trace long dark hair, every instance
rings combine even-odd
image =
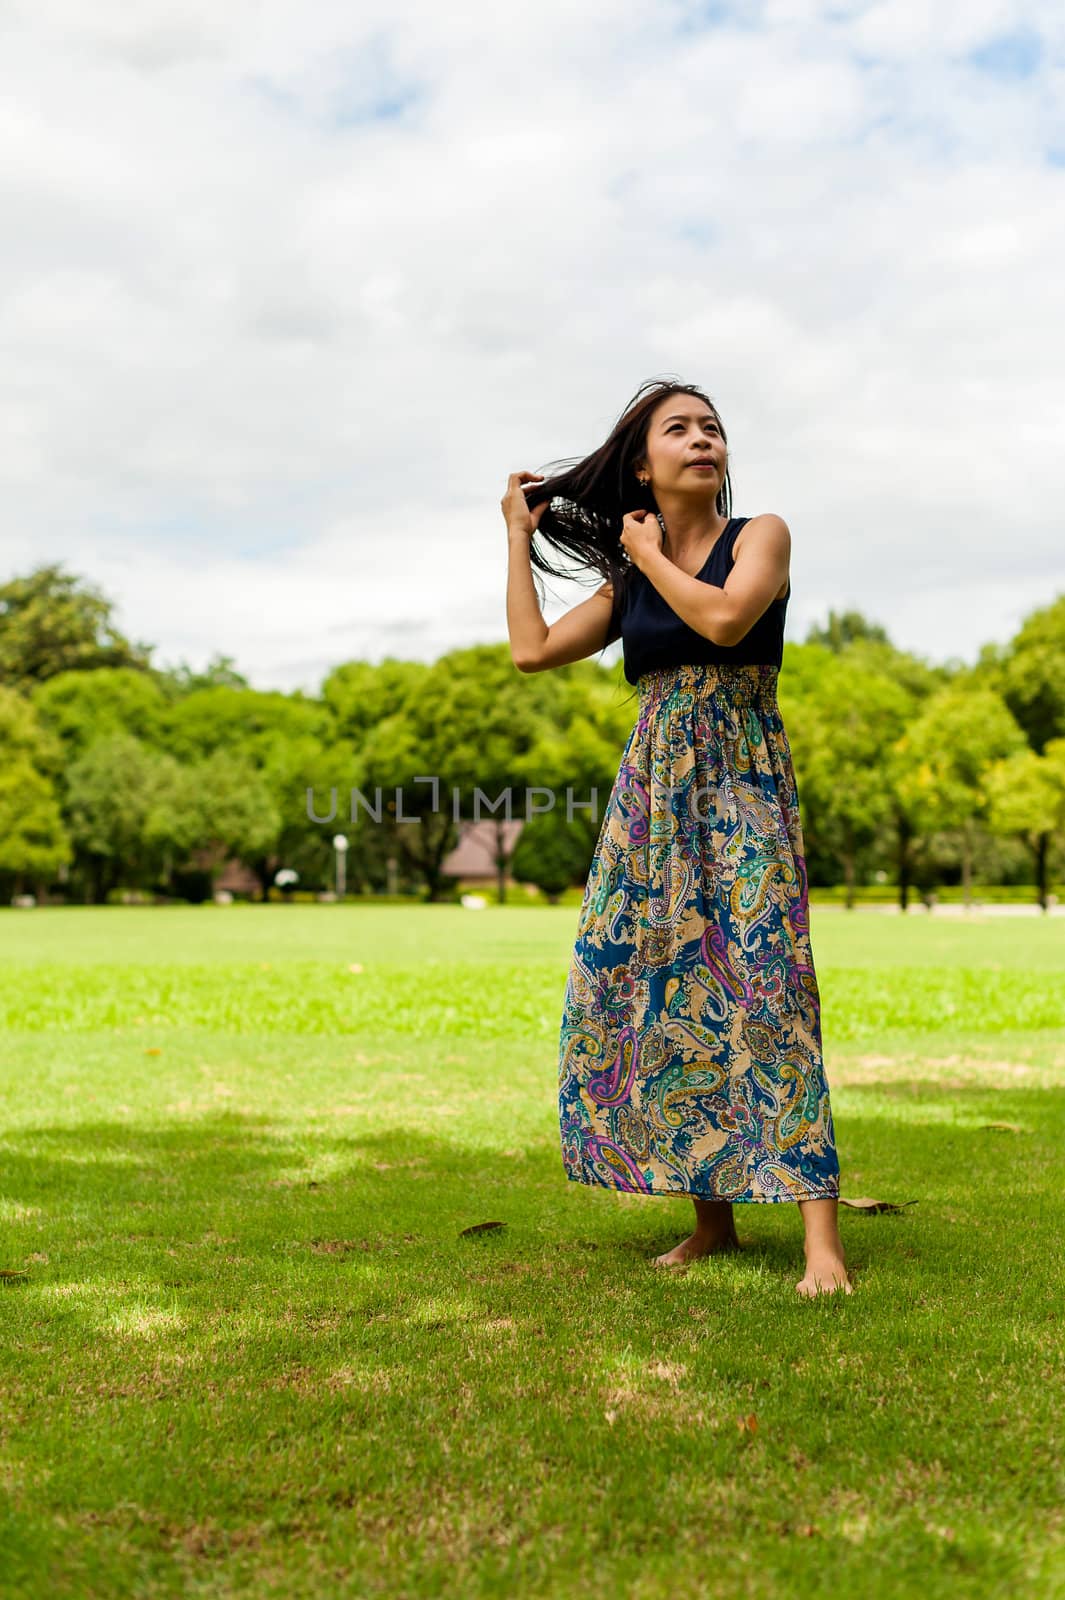
[[[713,412],[727,446],[727,436],[716,406],[700,388],[674,380],[652,379],[643,384],[623,411],[605,442],[585,458],[547,463],[556,471],[543,473],[546,480],[525,492],[529,510],[548,500],[529,550],[532,569],[554,577],[570,578],[573,571],[555,567],[546,558],[542,546],[591,568],[613,585],[615,605],[619,607],[623,589],[635,569],[620,542],[624,516],[637,509],[659,511],[650,484],[642,484],[635,475],[635,464],[644,457],[651,414],[662,399],[674,393],[698,397]],[[731,484],[727,470],[715,504],[720,515],[731,516]]]

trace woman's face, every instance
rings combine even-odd
[[[662,400],[651,415],[646,442],[646,465],[651,473],[651,488],[657,493],[689,493],[714,500],[723,485],[727,466],[727,447],[717,416],[702,400],[688,394],[673,394]]]

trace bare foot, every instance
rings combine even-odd
[[[735,1229],[731,1227],[728,1231],[705,1232],[697,1230],[672,1250],[654,1258],[651,1265],[670,1267],[684,1265],[691,1261],[710,1254],[723,1253],[741,1248]]]
[[[842,1287],[848,1294],[853,1292],[853,1285],[849,1277],[842,1252],[827,1244],[806,1249],[806,1272],[796,1287],[797,1292],[812,1298],[821,1293],[831,1293]]]

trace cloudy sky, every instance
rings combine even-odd
[[[509,473],[594,449],[644,380],[675,376],[705,386],[726,421],[736,514],[780,513],[793,538],[788,637],[798,639],[832,607],[858,607],[928,658],[971,658],[1065,588],[1062,517],[1065,189],[1065,12],[1047,3],[809,0],[512,1],[441,6],[437,0],[139,0],[7,0],[0,8],[0,364],[1,578],[56,560],[110,594],[127,633],[154,644],[159,665],[229,654],[257,686],[316,689],[329,666],[355,656],[433,658],[454,645],[505,639],[506,532],[499,504]],[[549,583],[548,620],[589,592],[576,583]]]

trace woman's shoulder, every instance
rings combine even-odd
[[[742,541],[767,537],[781,541],[786,549],[790,548],[790,530],[786,521],[779,514],[763,513],[736,520],[742,524],[734,538],[734,549],[738,551]]]
[[[780,516],[770,512],[743,519],[743,525],[733,539],[732,558],[734,562],[739,552],[741,542],[745,536],[754,540],[768,540],[776,544],[783,558],[785,569],[790,563],[791,538],[788,523]],[[790,573],[774,597],[775,602],[785,606],[791,595]]]

